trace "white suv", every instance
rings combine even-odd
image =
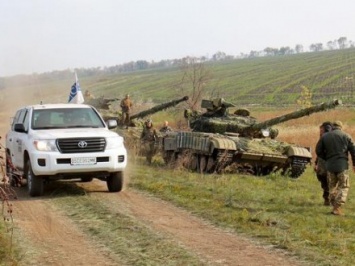
[[[63,179],[69,179],[80,178],[85,182],[91,181],[94,177],[107,182],[109,192],[117,192],[122,190],[124,179],[124,172],[127,162],[127,153],[122,137],[110,130],[118,125],[115,120],[104,121],[95,108],[84,104],[43,104],[24,107],[16,112],[10,129],[6,136],[6,168],[10,181],[14,175],[21,176],[27,180],[28,193],[32,196],[39,196],[43,194],[44,181]]]

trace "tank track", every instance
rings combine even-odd
[[[290,167],[287,172],[287,176],[288,174],[290,177],[295,179],[300,177],[304,172],[309,162],[307,159],[299,157],[293,157],[291,162]]]

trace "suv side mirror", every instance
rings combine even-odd
[[[14,126],[14,130],[15,132],[26,133],[26,131],[24,125],[25,124],[20,123],[16,123]]]
[[[108,129],[112,129],[117,127],[117,121],[112,119],[111,119],[106,122],[106,123],[108,127]]]

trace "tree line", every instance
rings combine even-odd
[[[260,51],[251,50],[249,53],[241,53],[237,56],[225,54],[225,52],[219,51],[214,54],[210,57],[205,56],[197,57],[186,57],[178,59],[167,59],[156,62],[154,61],[149,62],[145,60],[138,60],[112,66],[84,68],[73,69],[78,73],[79,76],[83,77],[94,76],[102,74],[116,74],[149,69],[173,67],[180,67],[187,64],[194,63],[201,63],[217,61],[237,60],[238,59],[251,58],[267,56],[281,56],[294,54],[298,54],[306,52],[302,44],[296,44],[294,48],[287,46],[281,47],[279,48],[267,47]],[[332,41],[328,41],[325,45],[322,43],[314,43],[309,46],[309,52],[319,52],[325,50],[331,50],[351,48],[355,47],[355,43],[345,37],[341,37]],[[73,70],[69,69],[64,70],[59,70],[37,74],[39,73],[35,73],[31,75],[17,75],[16,78],[20,78],[22,80],[26,80],[26,77],[31,78],[35,77],[39,80],[62,78],[67,78],[72,76]],[[0,79],[0,90],[5,87],[4,77]]]

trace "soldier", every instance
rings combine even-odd
[[[86,100],[94,99],[94,95],[93,97],[92,92],[91,94],[89,90],[85,90],[84,96],[85,100]]]
[[[130,95],[127,94],[124,99],[123,98],[120,104],[122,112],[122,119],[121,121],[122,125],[127,125],[128,127],[130,120],[130,111],[133,105],[133,104],[130,98]]]
[[[146,156],[146,160],[150,165],[152,161],[152,159],[156,151],[155,147],[155,143],[158,139],[157,130],[153,127],[153,123],[151,119],[147,119],[144,126],[143,131],[141,135],[141,139],[143,142],[144,151]]]
[[[325,160],[326,162],[327,175],[329,187],[329,196],[330,204],[334,207],[330,214],[339,215],[343,215],[341,207],[346,201],[347,196],[349,189],[349,177],[348,170],[349,166],[348,159],[349,152],[352,158],[353,170],[355,173],[355,145],[350,135],[342,131],[343,126],[341,121],[335,121],[333,124],[333,130],[323,135],[317,144],[316,149],[317,156]]]
[[[317,178],[320,183],[323,190],[323,194],[324,204],[326,206],[330,206],[329,197],[329,189],[328,185],[327,176],[326,164],[325,160],[319,157],[317,157],[315,161],[314,170],[316,173]],[[332,130],[332,126],[331,122],[327,121],[327,122],[322,123],[319,128],[320,138],[326,133],[331,131]]]
[[[168,125],[168,121],[164,121],[163,127],[159,130],[160,132],[164,133],[168,132],[172,132],[173,131],[171,127]]]

